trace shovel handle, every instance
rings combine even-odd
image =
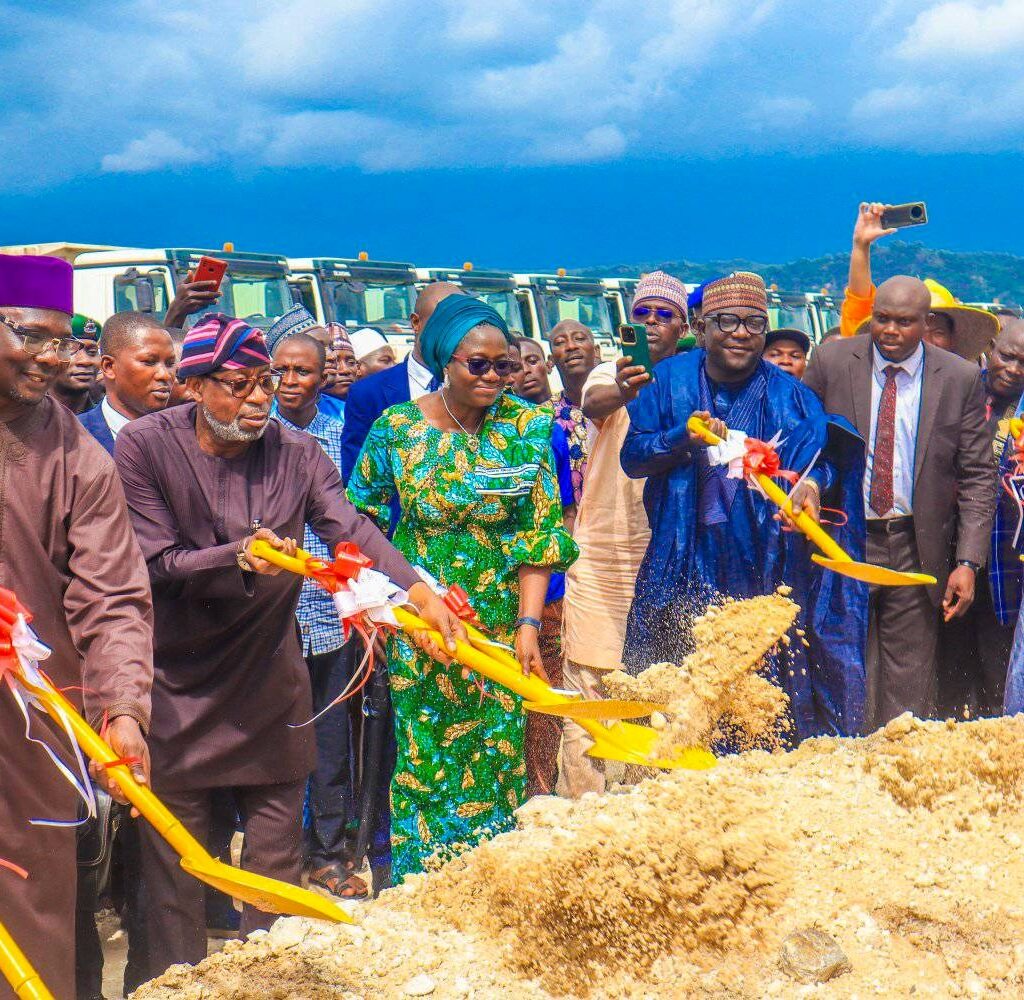
[[[0,923],[0,971],[11,987],[15,996],[22,1000],[54,1000],[54,996],[48,989],[21,949],[4,926]]]
[[[828,557],[837,561],[851,562],[852,558],[829,536],[813,518],[804,511],[794,513],[789,496],[774,480],[763,474],[757,474],[756,478],[758,483],[770,500],[791,518],[798,529],[821,549]],[[687,429],[702,438],[706,443],[713,446],[723,443],[722,439],[712,432],[706,422],[692,415],[687,422]]]
[[[297,550],[296,556],[290,557],[272,547],[269,543],[262,539],[257,539],[250,544],[249,551],[254,557],[271,563],[298,575],[311,576],[306,560],[313,558],[311,554],[301,549]]]
[[[106,767],[107,772],[128,800],[180,855],[193,854],[199,851],[205,854],[205,850],[164,805],[151,789],[137,781],[129,767],[124,764],[113,764],[120,759],[110,746],[86,721],[65,696],[44,679],[44,686],[33,685],[20,675],[19,680],[40,702],[51,717],[59,724],[66,720],[82,750],[94,762],[100,765],[114,765]]]

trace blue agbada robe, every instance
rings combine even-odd
[[[653,534],[639,572],[627,628],[624,663],[634,673],[658,661],[679,662],[693,647],[688,624],[718,596],[741,598],[770,594],[782,583],[793,588],[792,598],[802,608],[796,626],[805,630],[809,648],[794,637],[785,656],[770,658],[769,670],[788,695],[796,737],[857,734],[864,716],[868,585],[820,568],[809,559],[815,549],[801,534],[784,532],[774,516],[778,508],[740,480],[726,478],[726,468],[709,466],[706,449],[690,447],[685,421],[696,411],[710,411],[730,428],[767,442],[780,432],[777,449],[783,468],[801,473],[814,463],[811,475],[821,488],[824,505],[842,510],[849,518],[845,525],[828,529],[854,560],[863,560],[865,528],[863,503],[864,443],[847,420],[826,415],[815,393],[777,367],[761,361],[750,379],[740,386],[717,386],[706,375],[702,348],[657,364],[654,379],[628,406],[631,425],[621,452],[622,468],[633,478],[648,477],[643,498]]]

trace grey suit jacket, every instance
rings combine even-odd
[[[986,421],[984,392],[980,368],[951,353],[926,344],[914,474],[912,502],[918,553],[923,571],[935,576],[939,584],[928,589],[933,603],[940,604],[952,563],[951,554],[983,566],[988,560],[991,530],[997,498],[997,466]],[[872,345],[869,334],[846,338],[835,338],[815,348],[802,381],[816,392],[827,412],[846,416],[868,443],[871,424],[871,385]]]

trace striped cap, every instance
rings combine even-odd
[[[766,286],[762,278],[753,272],[738,271],[726,277],[721,278],[706,284],[703,292],[702,313],[706,316],[718,310],[741,307],[750,307],[767,313],[768,309]]]
[[[638,282],[635,290],[634,305],[645,299],[654,298],[660,298],[676,305],[685,319],[687,315],[687,291],[685,285],[679,279],[661,270],[657,270],[644,275]]]
[[[202,376],[221,369],[232,370],[269,365],[271,361],[263,333],[243,320],[220,314],[210,314],[191,329],[184,339],[181,360],[176,368],[179,380],[194,376]]]

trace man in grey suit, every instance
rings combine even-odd
[[[986,560],[997,494],[996,468],[987,426],[981,369],[951,353],[922,342],[930,309],[930,292],[918,278],[897,276],[882,284],[876,295],[868,334],[830,340],[814,350],[803,381],[818,394],[827,412],[844,416],[854,424],[868,445],[864,490],[868,561],[898,570],[928,572],[940,582],[930,587],[871,587],[865,718],[869,727],[881,726],[907,709],[922,718],[934,713],[939,609],[947,621],[963,614],[973,601],[976,574]]]

